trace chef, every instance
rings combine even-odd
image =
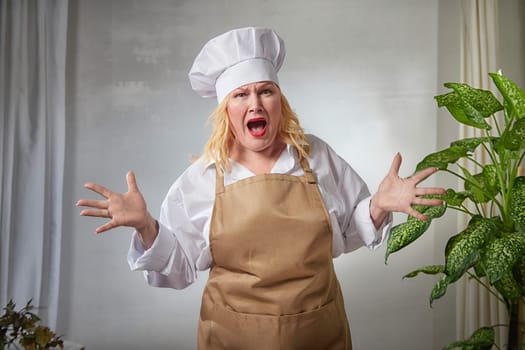
[[[444,189],[416,186],[437,170],[432,168],[426,169],[407,179],[398,176],[402,156],[397,154],[388,173],[374,195],[370,195],[367,186],[354,169],[320,138],[305,133],[282,91],[277,75],[285,56],[284,42],[272,29],[259,27],[247,27],[228,31],[208,41],[197,56],[189,73],[192,88],[202,97],[217,98],[218,106],[211,116],[212,130],[202,156],[188,167],[172,185],[163,201],[158,221],[150,214],[132,172],[127,173],[128,192],[120,194],[94,183],[87,183],[85,187],[101,195],[103,199],[80,200],[77,204],[86,207],[80,215],[109,218],[108,222],[95,230],[99,233],[121,226],[135,227],[128,258],[131,269],[143,271],[148,284],[159,287],[185,288],[196,280],[199,271],[209,270],[209,277],[203,293],[198,330],[198,349],[302,349],[351,349],[351,337],[340,286],[334,270],[333,258],[361,247],[375,248],[384,241],[391,226],[393,212],[402,212],[423,220],[427,218],[413,209],[412,205],[440,205],[440,200],[421,198],[425,195],[444,193]]]

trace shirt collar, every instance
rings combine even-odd
[[[290,173],[294,169],[298,162],[298,158],[297,151],[294,146],[287,144],[285,148],[276,162],[271,172],[272,173]],[[232,173],[235,173],[235,178],[238,172],[245,172],[239,168],[246,169],[241,164],[235,164],[235,161],[231,160],[232,164]],[[204,172],[213,167],[214,169],[216,166],[214,158],[206,163],[203,163],[203,172]]]

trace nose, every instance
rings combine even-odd
[[[254,94],[250,94],[249,105],[249,112],[253,113],[260,112],[263,110],[263,109],[260,96],[258,95],[260,94],[252,93]]]

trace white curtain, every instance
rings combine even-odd
[[[489,72],[495,72],[499,69],[498,64],[498,5],[497,0],[462,0],[461,80],[474,87],[489,90],[495,90],[488,75]],[[508,324],[508,317],[505,305],[501,303],[485,288],[475,281],[464,278],[457,283],[457,301],[456,305],[457,321],[457,339],[466,339],[478,328],[489,325]],[[468,127],[461,127],[460,137],[475,137],[484,136],[481,131]],[[496,330],[496,340],[501,349],[506,342],[507,329],[499,326]],[[480,162],[484,163],[487,155],[479,151],[475,156]],[[461,216],[459,226],[464,229],[466,222],[465,217]],[[464,163],[467,168],[471,167],[471,163]]]
[[[56,325],[58,307],[62,226],[62,198],[65,134],[65,76],[68,0],[0,0],[0,153],[1,157],[0,172],[0,302],[3,307],[11,298],[20,308],[31,298],[43,322],[53,329]]]

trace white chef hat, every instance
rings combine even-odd
[[[243,85],[259,81],[272,81],[278,84],[277,72],[282,65],[285,55],[285,48],[283,40],[271,29],[259,27],[245,27],[226,32],[212,39],[205,44],[195,59],[189,73],[189,77],[192,88],[202,97],[216,97],[219,103],[233,90]]]

